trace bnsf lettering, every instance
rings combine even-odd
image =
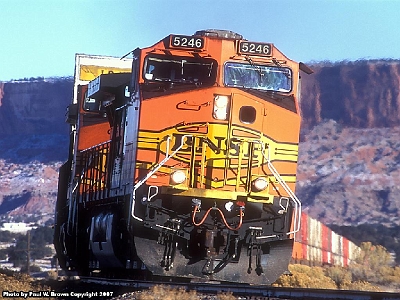
[[[226,155],[228,149],[228,145],[227,138],[222,136],[214,136],[213,141],[208,138],[203,138],[203,141],[216,155],[221,154]],[[172,134],[175,138],[175,142],[172,148],[172,152],[173,151],[177,150],[183,143],[183,147],[179,151],[189,153],[192,151],[193,141],[193,137],[186,137],[185,139],[183,134]],[[231,139],[229,142],[229,156],[234,157],[238,157],[240,154],[240,149],[242,142],[237,140]],[[249,143],[244,143],[243,156],[245,157],[249,157],[251,151]],[[253,151],[252,158],[258,158],[259,155],[255,153],[261,150],[259,146],[255,144]],[[200,145],[196,145],[195,153],[201,154],[202,150]]]
[[[234,157],[238,157],[240,154],[240,146],[242,143],[242,142],[235,140],[231,139],[229,145],[229,156]],[[249,143],[245,143],[242,145],[246,148],[243,149],[243,155],[245,158],[249,158],[250,156],[251,148],[250,150],[250,145]],[[258,158],[258,155],[254,153],[258,150],[261,150],[256,146],[254,146],[252,157],[255,159]]]
[[[179,150],[182,152],[191,152],[192,150],[193,142],[193,138],[191,137],[186,137],[185,139],[183,134],[172,134],[175,138],[175,142],[172,148],[172,152],[178,149],[182,144],[183,142],[183,147]],[[203,139],[203,142],[207,144],[210,149],[216,154],[220,154],[222,152],[224,155],[226,152],[226,138],[224,137],[215,137],[213,138],[217,141],[214,142],[207,138]],[[196,153],[201,153],[201,147],[197,146],[196,147]]]
[[[217,141],[217,143],[215,144],[207,138],[204,141],[215,154],[220,154],[222,151],[225,155],[226,152],[227,151],[222,148],[222,145],[224,140],[226,145],[226,138],[224,137],[214,137]]]
[[[180,151],[185,152],[189,152],[191,151],[192,143],[192,137],[186,137],[184,140],[184,135],[180,134],[173,134],[173,135],[175,138],[175,143],[172,148],[172,151],[176,151],[182,144],[183,142],[183,146],[180,150]]]

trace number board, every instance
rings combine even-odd
[[[267,56],[272,56],[272,51],[273,45],[270,43],[260,43],[244,41],[240,41],[239,46],[239,53],[242,54],[254,55]]]
[[[97,77],[88,83],[87,97],[90,97],[100,90],[100,76]]]
[[[168,45],[172,48],[180,48],[199,49],[203,49],[204,47],[204,39],[203,37],[193,36],[173,35],[171,35],[170,38],[170,45]]]

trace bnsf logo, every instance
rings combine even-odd
[[[205,151],[205,156],[207,160],[211,160],[213,166],[223,166],[225,158],[236,159],[240,158],[246,160],[251,158],[254,164],[266,163],[265,155],[271,160],[290,161],[297,162],[298,150],[298,144],[277,142],[258,132],[245,128],[231,128],[231,133],[239,129],[249,135],[258,138],[248,138],[235,135],[229,138],[227,137],[228,127],[220,124],[210,124],[208,128],[208,132],[203,134],[193,134],[187,131],[182,132],[181,128],[169,128],[158,132],[152,131],[139,131],[138,149],[157,151],[164,153],[170,153],[177,151],[174,159],[186,162],[190,162],[190,155],[193,154],[200,157]],[[166,141],[169,136],[169,142]]]
[[[210,139],[209,137],[199,137],[195,139],[195,146],[193,143],[194,138],[191,136],[186,136],[186,138],[184,134],[173,134],[174,138],[174,143],[172,147],[171,151],[176,151],[183,144],[179,152],[184,153],[191,153],[193,146],[196,154],[202,154],[202,144],[207,146],[216,157],[221,155],[226,156],[227,152],[229,157],[239,157],[241,150],[241,146],[243,151],[242,156],[245,158],[249,158],[251,154],[253,159],[257,159],[261,154],[262,156],[260,143],[255,143],[251,150],[251,144],[248,142],[242,141],[236,138],[232,138],[228,141],[227,137],[221,136],[214,136]]]

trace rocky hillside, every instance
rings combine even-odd
[[[64,122],[66,109],[72,98],[73,78],[44,79],[40,78],[27,81],[0,83],[0,176],[1,180],[0,191],[0,216],[13,216],[20,219],[30,215],[39,214],[44,221],[53,217],[55,201],[57,193],[58,169],[67,156],[67,150],[65,146],[68,142],[69,129]]]
[[[389,61],[366,61],[318,64],[313,66],[314,74],[303,77],[301,110],[303,118],[303,129],[299,160],[297,194],[301,198],[308,214],[328,224],[352,225],[366,223],[400,224],[400,204],[397,200],[400,181],[400,143],[398,139],[400,128],[400,61],[391,60]]]
[[[400,131],[400,61],[359,61],[361,62],[323,63],[311,66],[316,73],[303,76],[301,109],[303,118],[303,131],[301,135],[297,193],[309,215],[327,224],[350,225],[366,223],[400,224],[400,203],[397,199],[400,183],[400,142],[398,138]],[[54,208],[57,186],[57,170],[67,154],[68,127],[65,123],[65,110],[72,96],[72,78],[58,80],[4,83],[0,85],[0,158],[0,174],[2,181],[0,188],[0,214],[50,213]]]
[[[63,145],[67,145],[68,141],[68,135],[55,134],[51,135],[20,135],[0,138],[0,149],[2,149],[0,157],[0,176],[1,180],[0,191],[0,216],[12,216],[17,217],[22,215],[41,214],[43,221],[53,217],[54,213],[55,201],[57,194],[58,170],[61,165],[61,161],[67,156],[67,151]]]
[[[400,202],[398,198],[400,191],[400,142],[398,138],[400,134],[400,127],[382,128],[362,128],[346,127],[333,120],[328,120],[320,123],[304,135],[300,147],[298,174],[297,195],[301,199],[308,214],[326,224],[349,225],[356,225],[366,223],[381,223],[387,225],[400,225]]]

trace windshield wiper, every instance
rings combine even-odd
[[[254,64],[252,60],[249,56],[245,56],[245,58],[255,70],[259,73],[260,77],[260,81],[262,77],[263,75],[264,77],[264,72],[263,74],[261,67]]]
[[[276,58],[272,58],[272,62],[278,67],[284,69],[286,69]],[[291,77],[289,71],[285,70],[286,71],[282,72],[289,80]]]

